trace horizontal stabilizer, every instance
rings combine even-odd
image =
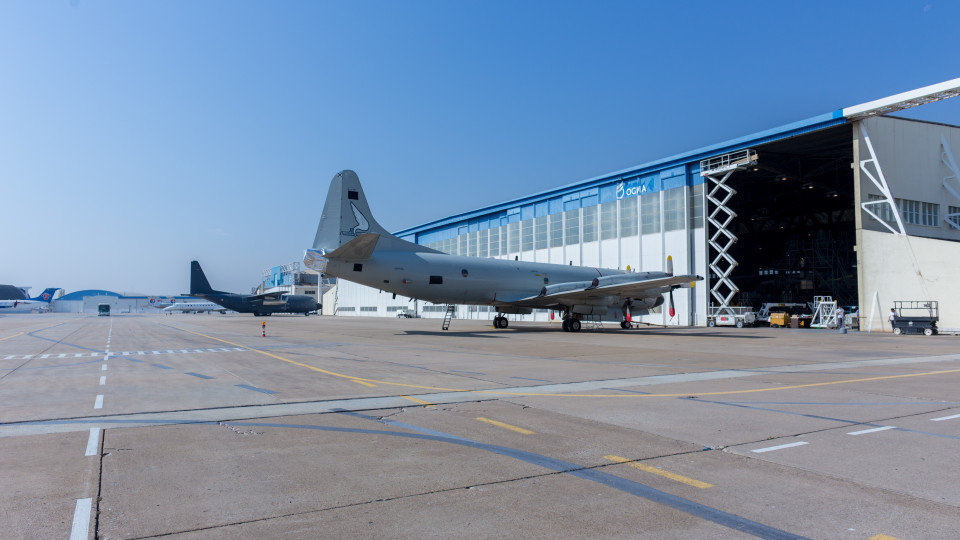
[[[370,258],[379,241],[380,235],[373,233],[369,233],[360,235],[325,255],[325,257],[330,259],[353,260],[364,260]]]

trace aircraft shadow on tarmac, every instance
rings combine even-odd
[[[687,338],[718,338],[741,339],[772,339],[774,336],[749,335],[745,334],[709,331],[699,332],[694,332],[679,330],[652,328],[632,330],[611,329],[607,330],[597,330],[585,329],[582,333],[607,334],[620,334],[625,335],[636,334],[637,339],[641,339],[645,336],[673,336]],[[507,329],[492,329],[485,331],[474,331],[438,330],[434,331],[410,330],[402,331],[404,335],[427,336],[447,335],[459,337],[494,338],[503,338],[515,333],[546,333],[555,332],[560,335],[566,334],[553,328],[533,327],[523,327],[518,326]]]

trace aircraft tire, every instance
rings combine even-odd
[[[507,328],[509,323],[507,318],[505,317],[501,317],[501,324],[500,328],[504,329]]]
[[[562,323],[562,327],[563,331],[568,332],[570,331],[569,326],[569,320],[565,319],[564,319]]]
[[[570,331],[573,332],[579,332],[581,328],[581,324],[579,320],[577,319],[571,319],[569,325]]]
[[[621,321],[620,325],[622,329],[630,329],[631,325],[627,321],[623,320],[625,321]]]

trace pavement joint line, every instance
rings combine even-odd
[[[769,447],[751,450],[752,453],[762,453],[800,446],[809,444],[808,442],[800,441],[798,442],[790,443]]]
[[[70,540],[87,540],[89,536],[89,530],[92,508],[92,498],[77,499],[71,531]]]
[[[522,434],[527,435],[535,434],[535,432],[530,430],[509,424],[502,422],[482,417],[476,417],[475,420],[506,429]]]
[[[883,431],[895,429],[897,428],[894,426],[883,426],[869,429],[852,432],[847,433],[848,435],[852,435],[854,436]]]
[[[363,378],[330,371],[293,360],[262,350],[171,325],[163,325],[182,331],[245,349],[331,376],[379,384],[451,392],[465,392],[481,394],[524,396],[618,398],[674,397],[726,395],[765,392],[892,379],[951,373],[959,373],[960,369],[883,376],[785,386],[715,392],[690,392],[667,394],[579,394],[553,390],[560,387],[571,389],[587,384],[590,389],[613,385],[631,386],[672,382],[688,382],[682,379],[697,380],[709,380],[729,378],[738,378],[754,375],[737,370],[725,370],[710,372],[700,372],[677,375],[657,375],[632,379],[622,379],[610,381],[593,381],[589,383],[561,383],[528,388],[508,390],[479,390],[436,387]],[[825,371],[868,366],[953,361],[960,360],[960,355],[953,354],[930,357],[879,359],[848,362],[776,367],[770,369],[774,370],[809,371]]]
[[[944,417],[934,418],[930,420],[932,421],[940,421],[949,420],[953,419],[960,418],[960,414],[955,414],[957,415],[952,415]]]
[[[702,489],[713,487],[714,485],[664,470],[657,467],[653,467],[633,460],[614,455],[606,455],[604,458],[614,462],[626,464],[634,468],[657,475],[688,485]]]

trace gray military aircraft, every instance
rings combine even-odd
[[[621,320],[621,328],[631,328],[630,319],[663,304],[665,294],[670,295],[670,311],[673,316],[672,290],[690,286],[703,277],[692,275],[673,276],[672,259],[668,258],[667,272],[627,272],[622,270],[452,255],[403,240],[389,233],[373,218],[358,177],[354,171],[345,170],[336,174],[331,183],[312,249],[305,250],[305,265],[322,273],[393,293],[439,304],[493,305],[498,313],[493,320],[495,328],[506,328],[508,324],[505,314],[530,314],[534,308],[556,310],[562,313],[564,331],[575,332],[580,331],[582,316],[593,315],[605,318],[611,313]]]
[[[301,313],[308,315],[318,310],[320,306],[312,296],[281,293],[271,293],[252,295],[225,292],[212,289],[198,261],[194,260],[191,264],[191,283],[189,296],[203,298],[231,310],[242,313],[251,313],[255,316],[268,316],[274,313]],[[178,306],[174,303],[171,307]]]

